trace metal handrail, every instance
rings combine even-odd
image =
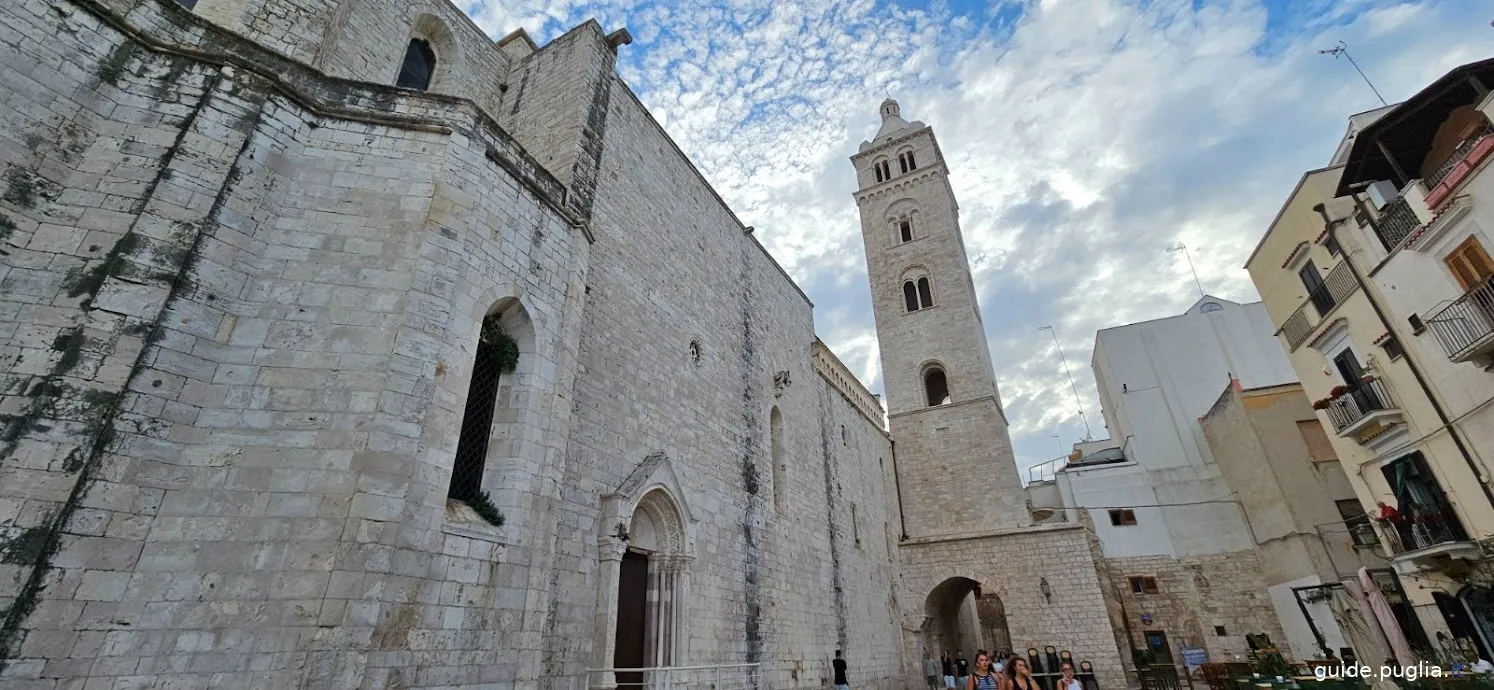
[[[1434,188],[1443,181],[1454,168],[1468,156],[1484,137],[1494,134],[1494,126],[1486,123],[1482,129],[1467,138],[1458,145],[1443,164],[1434,172],[1425,178],[1425,185],[1429,190]]]
[[[1424,321],[1436,336],[1449,359],[1457,359],[1494,332],[1494,278],[1487,278],[1472,287],[1461,297],[1429,317]]]
[[[1331,400],[1326,411],[1336,430],[1341,431],[1362,419],[1369,414],[1376,411],[1395,409],[1388,392],[1382,381],[1378,379],[1358,383],[1354,388]]]
[[[678,687],[682,690],[742,690],[756,686],[760,675],[760,662],[747,663],[715,664],[687,666],[623,667],[588,669],[581,677],[583,690],[592,686],[592,678],[598,674],[612,674],[612,683],[607,687],[622,688],[657,688],[667,690]],[[640,682],[616,682],[617,674],[638,674],[644,677]]]

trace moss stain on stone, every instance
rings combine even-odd
[[[11,167],[5,174],[7,184],[3,199],[23,208],[36,208],[39,199],[51,200],[60,194],[61,190],[59,186],[41,177],[31,170],[20,167]]]
[[[33,562],[41,554],[45,547],[47,532],[47,528],[38,526],[25,529],[15,537],[0,543],[0,551],[4,551],[4,556],[0,559],[0,563],[13,564],[24,564]]]
[[[121,237],[104,257],[91,268],[75,276],[70,277],[65,286],[69,297],[77,297],[86,294],[91,298],[96,296],[108,277],[121,274],[128,265],[125,257],[137,250],[140,244],[140,237],[131,231]]]
[[[95,73],[102,83],[106,83],[116,87],[120,78],[125,74],[127,65],[135,50],[135,45],[133,41],[127,40],[114,49],[108,57],[100,63]]]
[[[53,350],[60,351],[62,355],[53,369],[53,375],[62,375],[74,368],[81,359],[82,349],[86,339],[84,335],[84,327],[80,325],[69,331],[65,331],[56,338],[52,346]]]
[[[0,240],[4,240],[10,237],[18,230],[18,226],[6,215],[0,213]]]

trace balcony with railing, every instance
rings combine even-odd
[[[1430,208],[1436,209],[1445,201],[1452,198],[1453,194],[1477,169],[1494,151],[1494,126],[1485,121],[1482,126],[1469,133],[1441,166],[1423,181],[1427,189],[1426,202]]]
[[[1375,230],[1386,252],[1393,252],[1406,241],[1406,239],[1422,225],[1422,221],[1405,196],[1401,195],[1387,202],[1380,210]]]
[[[1347,264],[1342,262],[1327,274],[1321,286],[1311,292],[1301,306],[1284,321],[1279,332],[1286,339],[1290,350],[1294,350],[1309,337],[1328,314],[1357,290],[1358,286]]]
[[[1354,437],[1376,422],[1383,427],[1401,419],[1402,413],[1392,399],[1387,388],[1380,379],[1367,378],[1354,384],[1336,387],[1331,396],[1315,403],[1314,407],[1324,411],[1338,435],[1345,438]]]
[[[1457,516],[1450,506],[1443,505],[1432,507],[1412,507],[1407,513],[1391,519],[1376,519],[1388,542],[1392,556],[1412,556],[1427,555],[1418,552],[1434,550],[1442,551],[1437,547],[1450,547],[1466,542],[1467,537]]]
[[[1465,362],[1494,352],[1494,277],[1475,285],[1462,296],[1444,308],[1426,318],[1425,323],[1434,334],[1450,360],[1454,362]]]

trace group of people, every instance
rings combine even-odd
[[[977,650],[973,672],[962,650],[957,649],[953,655],[946,649],[937,662],[931,656],[924,661],[924,670],[929,689],[937,690],[941,676],[945,690],[1043,690],[1033,676],[1027,660],[1006,650],[989,653],[985,650]],[[1075,669],[1071,663],[1065,662],[1061,668],[1062,678],[1053,690],[1083,690],[1082,685],[1075,675]]]

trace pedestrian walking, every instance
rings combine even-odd
[[[947,690],[953,690],[955,687],[954,662],[949,650],[945,649],[942,654],[941,659],[942,670],[945,682],[945,686]]]
[[[968,681],[969,673],[969,663],[963,654],[963,649],[957,649],[955,662],[956,670],[956,682],[958,688],[964,689]]]
[[[930,651],[923,663],[924,674],[927,682],[928,690],[936,690],[940,683],[940,667]]]
[[[846,675],[847,667],[847,663],[842,657],[842,650],[836,650],[833,662],[834,672],[834,683],[836,690],[848,690],[848,683]]]
[[[999,690],[999,683],[997,675],[992,671],[991,658],[984,650],[979,650],[976,656],[976,665],[974,674],[970,677],[965,690]]]

